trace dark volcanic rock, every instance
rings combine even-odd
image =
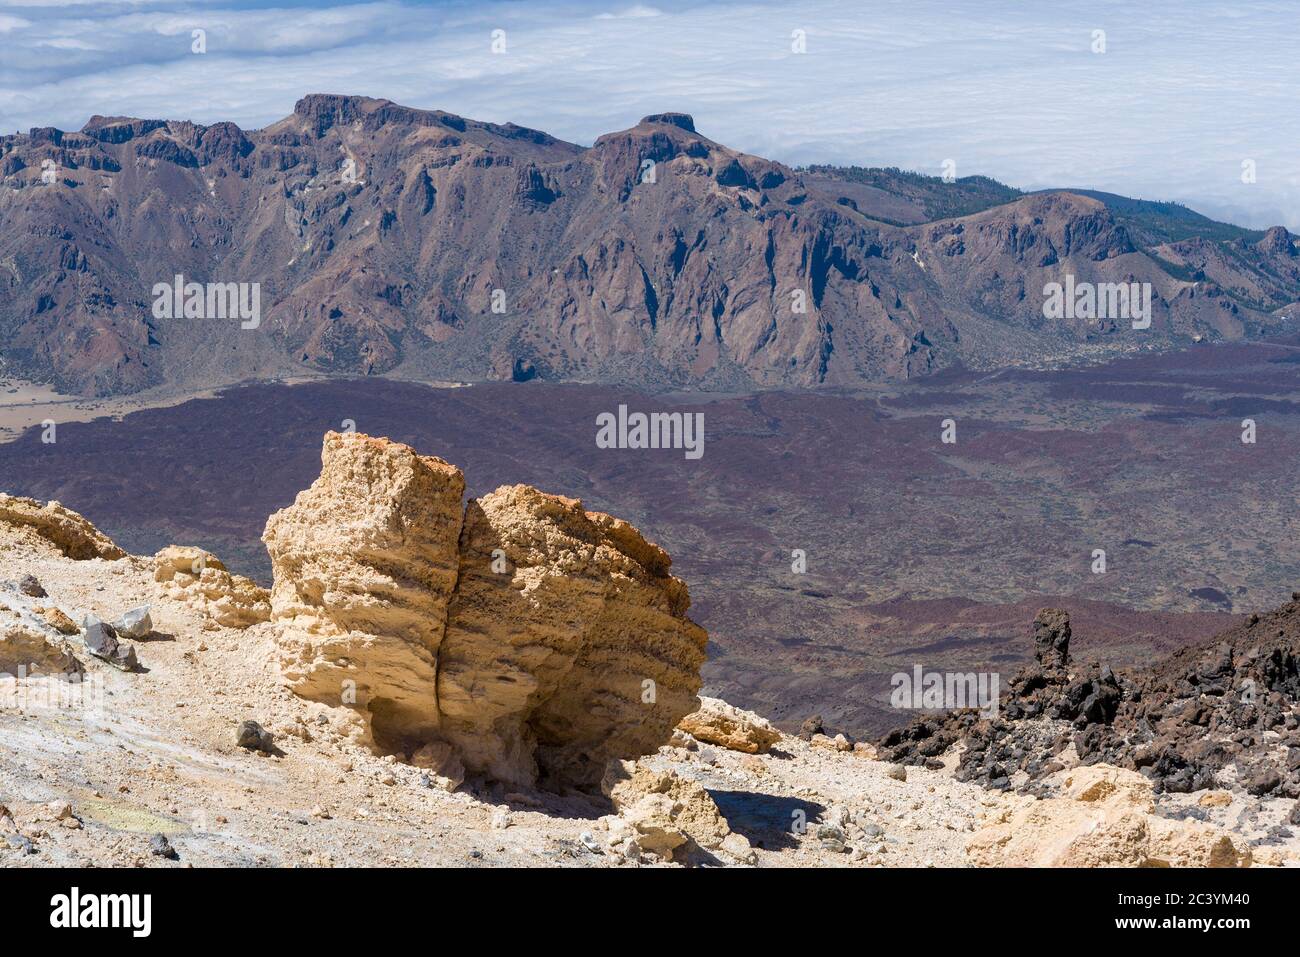
[[[166,836],[160,833],[156,833],[150,839],[150,850],[153,855],[162,857],[166,859],[174,860],[178,859],[178,853],[172,846]]]
[[[245,720],[240,724],[237,734],[237,746],[250,750],[271,754],[275,753],[274,736],[263,728],[258,722],[251,720]]]
[[[1257,796],[1300,796],[1300,776],[1295,744],[1281,750],[1264,732],[1290,726],[1300,700],[1300,601],[1294,601],[1264,616],[1256,615],[1207,643],[1181,650],[1146,670],[1119,674],[1100,664],[1071,668],[1065,666],[1070,630],[1068,615],[1045,610],[1034,620],[1033,635],[1039,664],[1028,666],[1012,677],[999,715],[990,719],[970,710],[919,718],[879,740],[882,759],[920,765],[958,743],[965,744],[956,776],[995,788],[1006,788],[1017,773],[1026,774],[1028,791],[1036,780],[1063,767],[1054,757],[1072,746],[1082,764],[1103,762],[1138,771],[1151,778],[1158,790],[1182,794],[1220,786],[1219,772],[1231,767],[1247,792]]]
[[[801,725],[799,733],[801,738],[808,741],[815,734],[824,733],[823,717],[819,714],[810,717],[804,720]]]
[[[641,122],[647,124],[654,124],[663,123],[673,125],[689,132],[695,133],[693,117],[688,114],[675,112],[667,112],[669,113],[654,114],[644,117]]]
[[[34,575],[28,574],[22,577],[18,583],[18,588],[21,593],[30,597],[41,598],[47,597],[47,593],[37,578]]]
[[[1264,766],[1255,768],[1245,782],[1246,789],[1250,794],[1259,796],[1271,794],[1282,786],[1283,780],[1276,768]]]
[[[1035,659],[1046,668],[1064,667],[1068,662],[1068,652],[1071,633],[1069,614],[1061,609],[1046,608],[1039,611],[1033,622],[1033,636],[1035,647]]]
[[[36,847],[33,841],[29,838],[23,835],[11,834],[5,834],[6,840],[9,847],[17,851],[22,855],[33,855],[37,853]]]
[[[138,671],[139,664],[135,648],[131,644],[119,641],[117,632],[112,626],[92,616],[87,616],[83,623],[83,640],[88,651],[97,657],[125,671]]]

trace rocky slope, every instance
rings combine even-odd
[[[1155,253],[1136,240],[1105,203],[1071,193],[1034,194],[988,209],[968,198],[1007,193],[954,184],[960,200],[924,204],[934,211],[978,209],[969,215],[900,227],[869,203],[851,178],[801,173],[709,140],[685,114],[656,114],[583,148],[519,126],[491,124],[360,97],[311,94],[288,117],[259,131],[186,122],[95,116],[76,133],[46,128],[0,138],[0,323],[7,371],[83,393],[112,394],[165,385],[185,388],[299,373],[395,374],[429,378],[599,379],[654,387],[804,387],[916,376],[960,360],[971,367],[1056,361],[1107,350],[1132,350],[1202,338],[1237,338],[1293,328],[1283,308],[1300,297],[1294,250],[1284,230],[1246,258],[1215,246]],[[1081,282],[1151,282],[1155,298],[1151,328],[1138,333],[1123,322],[1044,319],[1042,286],[1070,274]],[[259,283],[261,316],[256,329],[230,319],[154,318],[155,285],[178,275],[193,283]],[[912,209],[911,183],[893,198]]]
[[[905,763],[941,767],[942,755],[957,753],[956,776],[994,789],[1029,794],[1050,793],[1053,779],[1065,768],[1080,764],[1113,766],[1155,793],[1196,795],[1202,808],[1231,802],[1227,788],[1265,799],[1280,810],[1270,820],[1270,836],[1277,844],[1291,840],[1300,818],[1300,597],[1267,615],[1254,615],[1208,642],[1187,646],[1144,670],[1115,671],[1105,664],[1072,660],[1070,616],[1056,609],[1043,609],[1034,621],[1037,662],[1014,675],[997,716],[960,711],[922,717],[880,741],[882,756]]]
[[[216,557],[193,546],[172,546],[149,558],[124,554],[80,516],[55,503],[0,498],[0,857],[5,865],[468,866],[1243,866],[1300,862],[1300,843],[1284,823],[1290,801],[1247,783],[1220,778],[1216,790],[1181,794],[1154,765],[1131,771],[1100,760],[1102,751],[1018,738],[1039,762],[1018,794],[977,784],[960,741],[929,750],[922,767],[881,762],[871,745],[829,736],[813,721],[801,737],[786,736],[759,717],[713,699],[664,695],[666,721],[628,722],[629,703],[606,690],[656,656],[690,676],[701,658],[681,651],[703,637],[685,618],[685,588],[667,576],[667,558],[625,524],[525,487],[507,488],[470,505],[460,521],[458,470],[400,445],[359,435],[328,435],[320,480],[267,525],[278,577],[271,594],[225,571]],[[1261,639],[1242,666],[1260,682],[1260,740],[1275,744],[1294,713],[1292,607],[1225,638],[1226,648]],[[1191,649],[1123,687],[1122,698],[1162,711],[1165,735],[1204,736],[1169,696],[1210,698],[1232,669],[1188,670],[1199,651]],[[1049,613],[1035,627],[1039,675],[1058,675],[1081,716],[1120,714],[1105,673],[1073,678],[1066,617]],[[443,725],[441,669],[423,667],[450,642],[479,647],[483,679]],[[322,692],[344,675],[409,697],[398,710]],[[542,780],[482,759],[482,747],[508,740],[526,768],[528,747],[550,778]],[[423,720],[410,754],[369,733],[379,717]],[[485,537],[499,537],[510,566],[497,589],[471,580],[484,555]],[[1052,682],[1019,682],[1005,718],[1024,727],[1029,699]],[[504,673],[487,648],[493,646],[531,696],[492,686]],[[479,738],[459,737],[457,723],[478,708]],[[569,708],[593,690],[598,704],[579,717]],[[606,760],[598,781],[584,770],[598,755]],[[596,608],[587,619],[562,620],[574,607]],[[604,723],[611,741],[592,741],[591,728]],[[563,689],[546,679],[566,668]],[[1204,726],[1222,731],[1222,713]],[[1103,756],[1124,762],[1116,746]]]

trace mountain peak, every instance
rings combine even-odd
[[[352,95],[330,94],[309,94],[298,100],[294,107],[294,114],[310,122],[319,136],[335,125],[355,122],[379,107],[392,105],[390,101]]]
[[[1275,226],[1269,229],[1255,246],[1263,252],[1274,252],[1292,256],[1297,253],[1291,235],[1285,227]]]
[[[295,103],[294,115],[306,120],[319,137],[336,125],[361,123],[365,130],[372,132],[390,124],[424,127],[442,126],[460,133],[475,131],[510,140],[527,141],[543,146],[559,144],[558,140],[543,132],[511,123],[499,124],[468,119],[459,115],[440,110],[432,110],[403,106],[390,100],[359,96],[332,94],[308,94]]]
[[[314,117],[331,112],[359,112],[367,105],[375,105],[391,102],[358,95],[317,93],[304,95],[295,104],[293,113],[306,117]]]
[[[690,114],[675,112],[666,112],[644,116],[641,120],[640,124],[663,124],[675,126],[692,133],[697,133],[693,118]]]
[[[585,148],[534,130],[361,96],[318,93],[304,96],[285,119],[247,133],[231,123],[95,116],[75,135],[46,129],[0,142],[4,214],[14,219],[0,241],[0,261],[11,260],[22,281],[4,279],[0,327],[14,371],[75,391],[129,392],[156,385],[308,369],[345,374],[382,374],[415,364],[461,380],[528,376],[706,388],[821,387],[926,374],[959,360],[988,367],[1023,354],[1026,330],[1040,330],[1043,304],[1034,293],[1071,272],[1088,283],[1150,283],[1155,296],[1150,337],[1117,322],[1102,327],[1081,316],[1049,331],[1070,352],[1172,345],[1181,336],[1236,338],[1289,331],[1292,320],[1254,306],[1294,303],[1300,292],[1298,261],[1261,248],[1221,264],[1195,263],[1221,288],[1258,289],[1249,299],[1187,294],[1179,298],[1164,267],[1129,231],[1133,209],[1069,191],[1024,194],[888,173],[869,191],[849,176],[801,175],[781,164],[713,142],[686,113],[658,112]],[[241,324],[150,323],[143,308],[154,284],[181,274],[194,283],[260,283],[262,348],[249,349]],[[522,327],[482,320],[497,289],[505,291]],[[1279,229],[1269,240],[1285,251],[1290,238]]]
[[[104,116],[96,115],[91,117],[83,127],[81,132],[103,143],[115,144],[138,138],[167,125],[167,121],[159,119],[144,119],[120,116]]]

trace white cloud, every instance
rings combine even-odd
[[[701,131],[724,143],[786,161],[895,165],[937,173],[944,158],[956,159],[959,174],[984,173],[1021,187],[1076,186],[1185,202],[1203,211],[1259,226],[1279,221],[1300,230],[1300,169],[1293,160],[1300,124],[1294,105],[1294,9],[1288,0],[1151,0],[1136,11],[1124,3],[1071,0],[1033,6],[1011,0],[724,0],[623,5],[575,0],[420,4],[399,1],[265,9],[251,3],[172,0],[58,8],[47,0],[0,1],[0,9],[22,8],[6,35],[0,67],[0,130],[46,125],[78,128],[92,112],[264,124],[284,115],[304,92],[360,93],[495,121],[514,121],[583,143],[647,113],[674,109],[694,113]],[[190,29],[208,30],[208,54],[190,54]],[[507,32],[507,54],[492,55],[489,35],[498,28]],[[1257,183],[1240,183],[1241,160],[1257,161]],[[806,31],[807,54],[791,52],[791,31]],[[1094,29],[1106,30],[1106,53],[1090,52]]]
[[[607,12],[599,14],[597,18],[601,19],[640,18],[662,16],[662,11],[652,7],[641,5],[637,5],[618,12]]]
[[[69,38],[55,38],[37,41],[34,46],[40,48],[40,47],[64,50],[93,50],[97,48],[93,45],[84,40]]]

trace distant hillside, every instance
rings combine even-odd
[[[800,170],[812,180],[859,185],[908,201],[920,215],[894,221],[903,225],[971,215],[1013,201],[1024,195],[1021,191],[984,176],[961,177],[949,182],[940,177],[930,176],[893,167],[878,168],[813,165]],[[860,211],[870,215],[870,209],[860,207]]]
[[[898,170],[795,169],[723,146],[700,133],[684,113],[654,114],[585,148],[536,131],[361,97],[319,94],[302,98],[291,115],[261,130],[169,120],[95,116],[77,133],[42,127],[0,141],[0,372],[74,392],[107,396],[158,387],[186,393],[219,384],[305,374],[388,375],[429,380],[597,381],[653,389],[737,390],[842,387],[925,375],[959,362],[969,368],[1057,365],[1112,354],[1284,333],[1295,325],[1280,309],[1300,297],[1300,261],[1285,229],[1250,245],[1237,230],[1226,253],[1205,232],[1213,222],[1177,207],[1064,192],[1025,194],[983,176],[944,180]],[[1068,278],[1087,284],[1146,284],[1151,322],[1135,329],[1129,316],[1045,315],[1043,290]],[[1152,247],[1164,235],[1186,238]]]
[[[1068,191],[1100,200],[1128,227],[1135,240],[1145,246],[1152,246],[1194,238],[1203,238],[1217,241],[1240,240],[1254,244],[1263,237],[1265,231],[1249,229],[1211,219],[1179,203],[1142,200],[1094,190],[1069,189]]]
[[[865,186],[894,198],[901,198],[911,204],[915,215],[897,221],[901,226],[972,215],[1015,200],[1027,194],[986,176],[966,176],[949,182],[940,177],[902,170],[896,167],[873,167],[814,165],[799,169],[814,181]],[[1096,199],[1103,203],[1129,231],[1139,245],[1152,246],[1193,238],[1204,238],[1217,241],[1240,240],[1253,243],[1262,238],[1264,232],[1214,220],[1179,203],[1136,199],[1097,190],[1064,188],[1031,191],[1039,194],[1067,192]]]

